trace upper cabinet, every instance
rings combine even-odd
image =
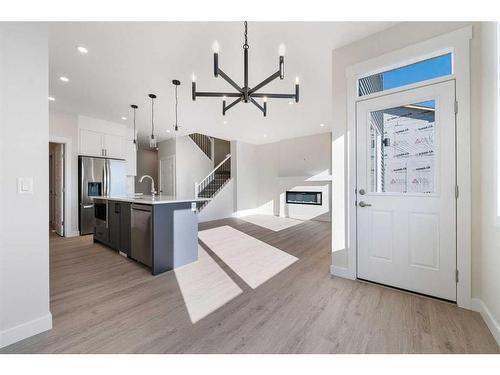
[[[111,134],[104,134],[103,136],[104,144],[105,156],[115,158],[122,158],[122,159],[126,158],[126,154],[125,147],[126,138],[122,136],[119,136]]]
[[[88,156],[105,157],[127,160],[127,175],[132,176],[136,176],[136,151],[133,142],[133,136],[132,131],[122,124],[118,124],[102,120],[90,118],[85,116],[79,116],[79,154]]]
[[[106,157],[122,159],[126,158],[125,144],[126,138],[120,135],[108,134],[85,129],[81,129],[79,134],[80,138],[79,145],[80,143],[80,155]]]
[[[104,141],[103,134],[98,132],[93,131],[84,129],[80,129],[79,134],[79,154],[89,156],[104,156]]]

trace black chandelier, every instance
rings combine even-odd
[[[262,111],[265,117],[267,114],[267,98],[293,99],[299,103],[299,82],[297,77],[295,83],[295,94],[289,94],[257,93],[257,91],[277,78],[284,79],[284,58],[285,50],[284,45],[280,45],[279,52],[279,70],[252,88],[248,85],[248,50],[249,48],[247,34],[247,23],[245,20],[244,25],[245,28],[244,37],[245,42],[243,46],[244,58],[244,86],[241,87],[237,84],[225,73],[219,67],[218,58],[219,46],[216,41],[213,46],[214,58],[214,77],[220,76],[232,86],[236,89],[237,93],[209,92],[196,92],[196,78],[194,73],[192,79],[192,101],[196,100],[196,97],[223,97],[222,108],[222,114],[225,115],[228,110],[240,102],[248,103],[249,102],[253,103],[256,107]],[[236,98],[228,105],[226,105],[227,98]],[[262,105],[254,99],[262,98]]]

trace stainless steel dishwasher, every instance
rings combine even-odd
[[[150,267],[152,266],[152,206],[137,204],[131,204],[131,257],[136,260]]]

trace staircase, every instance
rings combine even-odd
[[[199,183],[195,183],[195,198],[213,198],[224,186],[230,180],[231,176],[231,156],[229,153],[226,157],[208,176]],[[202,202],[197,203],[198,212],[202,210],[210,201],[206,201]]]
[[[198,146],[205,154],[209,159],[212,159],[212,145],[213,141],[212,141],[211,137],[208,136],[203,134],[197,133],[193,133],[188,136],[198,145]]]

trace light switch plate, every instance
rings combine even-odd
[[[18,193],[19,194],[33,194],[33,177],[18,177],[17,179]]]

